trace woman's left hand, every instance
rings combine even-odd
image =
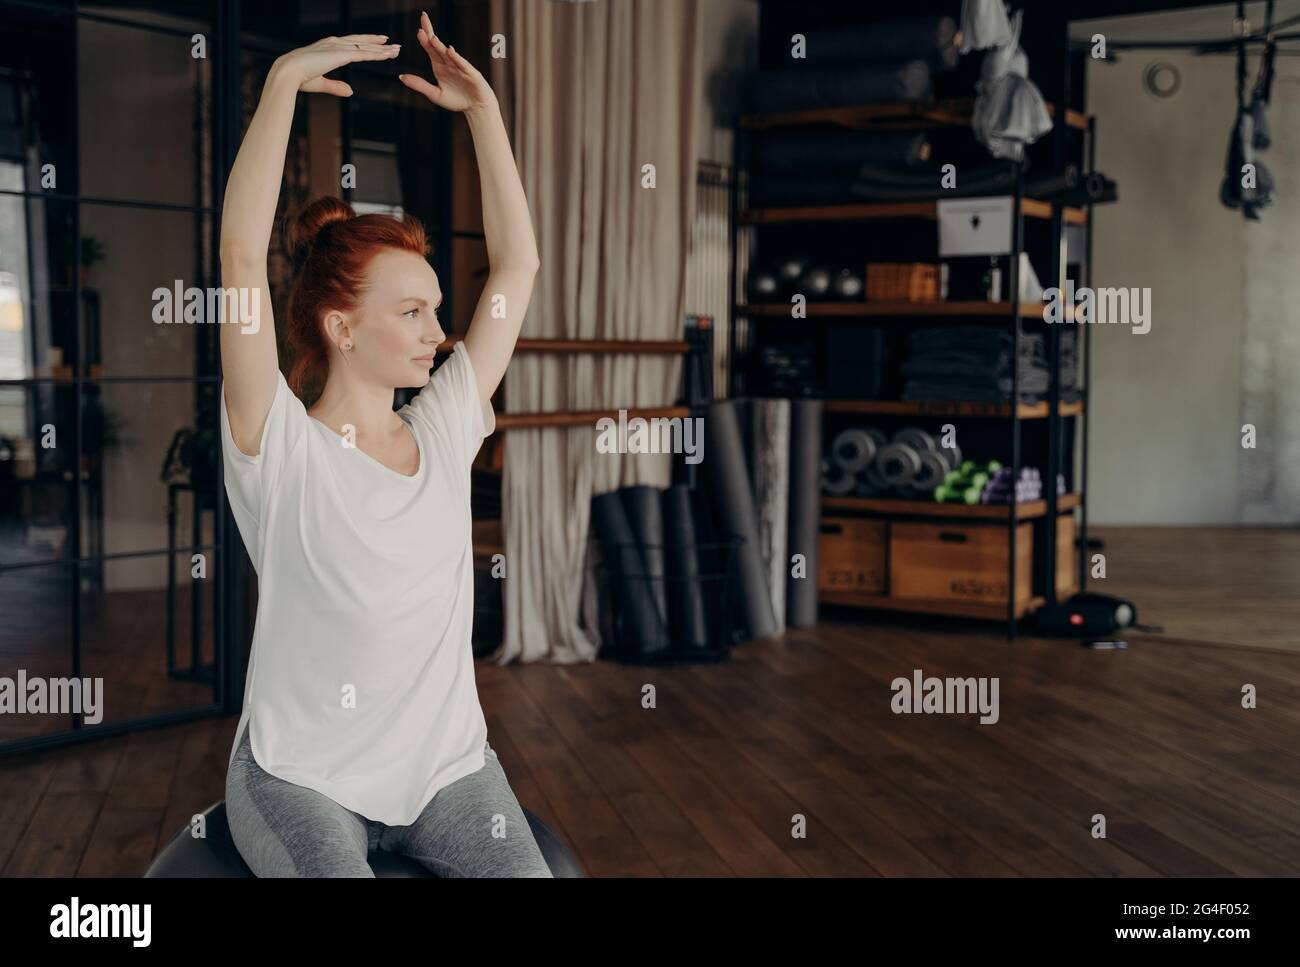
[[[494,106],[496,102],[496,96],[480,72],[451,47],[444,45],[434,32],[426,13],[421,12],[421,27],[417,35],[420,44],[429,55],[437,85],[432,84],[421,77],[411,74],[399,75],[399,79],[409,88],[425,96],[436,105],[455,112],[471,112]]]

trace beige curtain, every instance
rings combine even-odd
[[[521,338],[682,339],[686,257],[695,205],[697,119],[702,108],[699,0],[597,0],[586,4],[547,0],[492,0],[492,37],[507,56],[492,60],[490,80],[500,100],[535,226],[541,267]],[[504,640],[489,660],[573,663],[593,660],[600,643],[587,558],[591,497],[635,482],[665,486],[671,481],[669,456],[597,454],[595,425],[581,427],[506,431],[503,479]],[[681,357],[518,353],[505,374],[505,412],[537,412],[667,405],[680,391]],[[655,187],[643,187],[646,165],[654,165]]]

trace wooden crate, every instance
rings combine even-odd
[[[1058,515],[1057,532],[1057,561],[1056,586],[1058,598],[1072,594],[1077,591],[1079,586],[1077,570],[1077,549],[1075,545],[1077,529],[1073,513]]]
[[[867,301],[909,302],[914,303],[931,303],[939,301],[939,268],[935,263],[866,263],[865,296]]]
[[[889,535],[889,592],[892,599],[922,599],[934,601],[956,601],[1005,606],[1008,600],[1008,528],[1002,524],[905,522],[891,523]],[[1018,610],[1030,601],[1032,590],[1032,523],[1026,522],[1016,527],[1016,606]]]
[[[883,594],[885,590],[888,523],[882,520],[848,517],[823,517],[821,525],[819,579],[819,590],[874,595]]]

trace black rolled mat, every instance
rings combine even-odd
[[[937,166],[922,166],[904,171],[864,163],[848,190],[855,199],[879,200],[930,200],[936,197],[935,186],[938,182]],[[1016,178],[1013,166],[999,162],[962,172],[955,188],[945,192],[945,196],[964,197],[1003,193],[1014,189]],[[783,189],[785,186],[774,186],[773,190]]]
[[[618,598],[614,606],[621,616],[625,639],[610,643],[612,652],[650,657],[667,649],[669,644],[664,623],[656,613],[646,574],[647,570],[639,548],[637,539],[625,510],[623,499],[618,491],[593,496],[591,517],[592,527],[600,548],[601,558],[608,576],[610,593]]]
[[[752,94],[753,112],[758,113],[791,111],[812,108],[922,99],[931,93],[930,67],[925,61],[913,60],[902,64],[845,64],[821,67],[806,67],[760,70],[754,76]]]
[[[734,553],[721,546],[725,536],[719,532],[708,486],[701,475],[701,483],[690,494],[695,534],[698,542],[697,559],[703,580],[703,594],[707,626],[710,630],[712,647],[729,648],[735,644],[734,625],[730,620],[735,608],[734,578],[730,583],[725,580],[728,569],[734,572],[736,568]]]
[[[959,64],[959,53],[955,43],[958,25],[952,17],[944,15],[899,18],[873,23],[838,27],[832,30],[809,31],[806,35],[806,61],[811,64],[851,62],[855,64],[893,62],[915,58],[924,60],[937,70],[951,70]]]
[[[767,585],[767,573],[760,554],[757,514],[750,482],[741,427],[736,405],[731,399],[710,404],[707,414],[707,438],[710,442],[704,462],[706,485],[710,493],[720,533],[737,535],[743,541],[735,553],[736,584],[733,589],[740,619],[751,639],[776,634],[776,624]]]
[[[701,573],[697,550],[698,543],[692,507],[691,488],[681,483],[663,490],[662,505],[667,556],[667,571],[670,625],[677,647],[692,649],[704,648],[710,645],[704,602],[705,590],[701,584]]]
[[[784,130],[776,129],[764,133],[755,148],[755,169],[764,174],[801,175],[806,178],[809,171],[833,171],[856,172],[862,164],[910,166],[920,162],[928,141],[925,132],[886,132],[845,129],[830,131],[811,129]]]
[[[645,569],[645,577],[639,582],[657,617],[657,623],[666,638],[668,626],[668,611],[666,585],[665,544],[661,491],[651,485],[632,485],[620,490],[627,518],[638,543]],[[672,646],[671,641],[654,641],[651,651],[659,651]]]
[[[818,616],[818,596],[821,496],[822,404],[820,400],[797,400],[792,403],[790,434],[790,448],[788,554],[802,554],[806,567],[804,577],[796,578],[791,573],[787,580],[787,625],[793,627],[810,627],[816,624]]]

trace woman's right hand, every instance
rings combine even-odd
[[[299,91],[327,93],[342,97],[350,96],[354,91],[345,81],[326,78],[324,74],[352,62],[387,60],[396,57],[400,51],[401,44],[386,44],[389,35],[354,34],[340,37],[326,37],[310,45],[290,51],[276,59],[272,69],[289,79]]]

